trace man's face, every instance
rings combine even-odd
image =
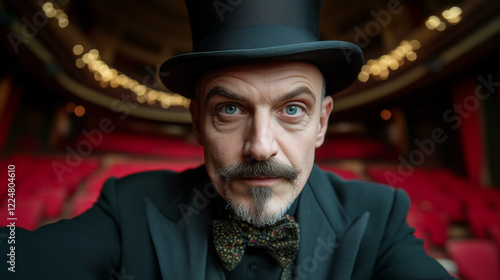
[[[193,119],[193,126],[199,143],[204,147],[207,172],[216,190],[230,205],[239,217],[257,226],[263,226],[275,223],[284,214],[303,188],[313,167],[315,149],[323,143],[329,116],[334,103],[329,95],[323,99],[323,78],[320,71],[313,65],[301,62],[280,62],[274,63],[258,64],[219,69],[205,74],[200,79],[197,100],[192,100],[190,109]]]

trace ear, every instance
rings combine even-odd
[[[200,123],[200,109],[198,105],[198,100],[192,98],[189,107],[189,109],[192,121],[192,127],[195,134],[196,140],[199,145],[203,145],[202,142],[201,138]]]
[[[318,132],[316,142],[316,148],[319,148],[324,142],[325,137],[327,130],[329,117],[333,109],[333,101],[332,97],[328,95],[324,97],[322,104],[320,119],[318,130]]]

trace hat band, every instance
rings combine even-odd
[[[312,34],[303,29],[291,26],[269,25],[261,25],[257,26],[249,26],[225,31],[218,33],[203,40],[193,47],[194,52],[201,52],[229,50],[254,49],[296,44],[301,43],[318,41],[318,39]]]

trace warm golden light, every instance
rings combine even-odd
[[[139,103],[143,103],[146,102],[146,96],[144,95],[140,96],[136,96],[138,97],[136,98]]]
[[[51,2],[47,2],[42,5],[42,9],[45,13],[49,13],[50,11],[54,10],[54,7],[52,3]]]
[[[411,40],[410,43],[414,50],[416,50],[420,49],[421,45],[420,41],[413,39],[415,40]]]
[[[371,67],[371,73],[376,76],[380,74],[381,70],[381,67],[377,64],[373,65]]]
[[[436,28],[437,31],[444,31],[446,28],[446,24],[444,22],[440,22],[440,23]]]
[[[360,72],[358,75],[358,80],[362,82],[367,82],[369,78],[369,74],[365,72]]]
[[[91,49],[88,53],[89,53],[89,55],[92,60],[95,60],[99,59],[99,51],[95,49]]]
[[[379,75],[379,76],[382,80],[386,80],[389,76],[389,70],[387,68],[383,68],[385,69],[382,69]]]
[[[68,26],[69,24],[69,22],[67,18],[62,18],[58,20],[58,24],[60,28],[64,28]]]
[[[85,108],[81,105],[75,107],[74,112],[77,117],[82,117],[85,113]]]
[[[407,54],[406,57],[409,61],[415,61],[417,57],[417,54],[415,52],[411,52]]]
[[[430,16],[426,21],[425,23],[426,27],[430,30],[434,30],[435,29],[440,25],[441,21],[437,16]]]
[[[45,14],[48,18],[54,18],[58,20],[58,24],[60,28],[64,28],[68,26],[69,24],[68,15],[61,9],[55,9],[54,5],[50,2],[47,2],[42,5],[42,9]]]
[[[84,47],[82,45],[78,44],[74,46],[73,49],[73,53],[78,56],[82,54],[84,50]]]
[[[397,70],[399,67],[400,66],[397,60],[393,59],[395,60],[391,60],[389,64],[389,68],[392,70]]]
[[[404,64],[405,59],[409,61],[415,61],[417,58],[416,50],[421,48],[421,43],[417,40],[403,40],[396,48],[388,53],[383,55],[376,59],[372,59],[368,60],[361,70],[358,76],[358,80],[362,82],[366,82],[369,80],[369,76],[372,75],[382,80],[388,79],[391,70],[394,71]]]
[[[76,107],[76,104],[73,102],[68,102],[65,107],[65,109],[68,114],[72,114],[74,111]]]
[[[392,114],[389,110],[385,109],[381,111],[380,116],[383,120],[388,121],[390,118],[391,120]]]
[[[136,98],[139,103],[144,103],[146,102],[151,105],[157,102],[161,102],[161,107],[166,108],[173,106],[181,106],[187,108],[189,107],[190,100],[177,94],[163,92],[152,89],[127,76],[124,74],[120,73],[115,69],[111,67],[101,60],[98,49],[91,49],[75,61],[76,65],[83,68],[86,64],[89,70],[94,74],[94,79],[99,82],[100,86],[104,88],[108,86],[114,88],[121,87],[131,91],[135,94]]]
[[[85,67],[85,64],[82,58],[78,58],[75,62],[75,66],[76,64],[77,68],[81,68],[80,69]]]
[[[361,69],[361,72],[368,74],[370,73],[370,66],[368,65],[363,65]]]
[[[456,24],[461,21],[461,17],[462,11],[460,8],[456,6],[442,12],[442,16],[451,24]]]

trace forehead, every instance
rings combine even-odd
[[[222,87],[238,91],[258,91],[264,89],[269,90],[271,88],[278,90],[287,90],[295,86],[306,86],[313,92],[321,93],[323,82],[323,77],[319,69],[315,66],[311,64],[303,62],[274,62],[272,63],[264,63],[238,66],[218,69],[205,73],[199,80],[197,96],[200,94],[204,95],[211,89],[215,87]]]

